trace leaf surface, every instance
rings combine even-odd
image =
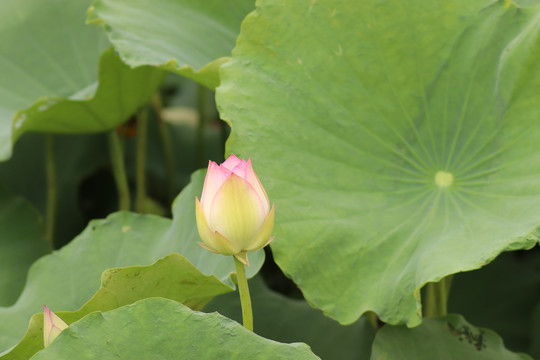
[[[305,360],[318,359],[305,344],[283,344],[265,339],[245,329],[239,324],[216,313],[210,314],[196,312],[172,300],[154,298],[140,301],[134,304],[103,313],[99,312],[90,314],[63,331],[49,347],[35,355],[32,359],[36,360],[55,359],[152,359],[172,359],[176,358],[189,359],[294,359]]]
[[[534,100],[540,90],[540,13],[538,7],[522,8],[509,1],[461,1],[444,2],[367,0],[362,2],[338,1],[299,2],[262,0],[245,20],[231,60],[221,68],[222,82],[216,93],[220,115],[233,126],[228,151],[253,160],[254,167],[276,205],[276,237],[271,246],[278,266],[299,285],[309,302],[342,323],[350,324],[369,309],[374,311],[387,323],[420,324],[419,289],[426,283],[457,272],[480,268],[505,250],[531,248],[539,239],[540,211],[540,109]]]

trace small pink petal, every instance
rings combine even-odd
[[[219,166],[221,166],[227,169],[232,172],[235,167],[241,162],[234,154],[232,154]]]
[[[208,210],[217,192],[227,178],[231,175],[230,171],[222,167],[211,161],[209,164],[208,170],[206,175],[201,198],[201,204],[204,210],[205,214],[209,215],[208,214]]]
[[[246,175],[247,165],[246,161],[242,159],[241,162],[236,165],[233,170],[232,170],[234,174],[242,178],[242,179],[246,179]]]
[[[268,197],[258,177],[252,168],[251,159],[249,159],[247,163],[246,175],[246,179],[257,193],[264,208],[264,211],[267,215],[270,210],[270,206]]]
[[[215,162],[211,161],[209,161],[204,183],[203,187],[203,191],[201,197],[202,200],[205,196],[205,193],[209,192],[205,189],[207,189],[207,183],[209,182],[209,178],[208,175],[211,171],[212,168],[217,165]]]
[[[53,312],[44,305],[43,304],[44,314],[43,334],[44,344],[45,348],[59,335],[61,331],[68,327],[66,323]]]

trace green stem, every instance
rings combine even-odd
[[[369,311],[364,314],[364,315],[366,319],[371,325],[376,331],[379,327],[378,317],[376,313],[371,311]]]
[[[137,119],[137,133],[136,156],[136,209],[138,213],[144,213],[145,209],[146,195],[146,175],[145,177],[146,163],[147,137],[147,121],[148,123],[146,108],[143,108],[139,113]]]
[[[243,321],[243,325],[247,330],[253,331],[253,319],[251,301],[247,279],[244,264],[237,259],[237,258],[233,256],[235,262],[237,279],[242,311]]]
[[[425,296],[424,315],[426,317],[434,317],[443,316],[447,315],[447,307],[448,297],[452,280],[452,276],[447,276],[437,283],[428,283],[426,286]]]
[[[47,240],[52,248],[54,249],[54,232],[56,213],[57,187],[55,156],[54,138],[52,134],[47,134],[46,137],[45,163],[46,169],[47,195],[46,212],[46,222],[45,226],[46,230],[45,235]]]
[[[197,101],[197,108],[199,116],[199,119],[197,127],[197,144],[196,142],[197,150],[197,163],[201,167],[205,167],[204,148],[204,128],[207,115],[206,106],[206,93],[207,89],[202,85],[198,84]]]
[[[109,143],[111,160],[118,196],[119,210],[124,211],[130,211],[130,199],[129,188],[125,171],[123,151],[119,136],[115,130],[109,132]]]
[[[158,93],[153,97],[152,104],[154,110],[155,116],[157,122],[162,144],[165,161],[166,170],[167,174],[167,178],[168,200],[172,202],[174,198],[175,171],[174,162],[174,153],[172,145],[171,139],[166,122],[163,119],[161,115],[162,105],[161,99]]]

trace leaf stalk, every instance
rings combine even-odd
[[[448,298],[450,290],[452,280],[452,276],[448,276],[435,283],[430,283],[426,284],[425,298],[424,311],[424,317],[430,318],[431,317],[438,317],[447,315],[447,308]]]
[[[147,141],[147,129],[148,121],[146,108],[144,108],[139,111],[137,118],[137,132],[136,155],[136,209],[138,213],[145,213],[146,193],[146,163]]]
[[[108,133],[111,161],[112,167],[118,195],[118,205],[120,211],[129,211],[131,206],[129,188],[124,163],[124,158],[122,146],[119,135],[115,129]]]
[[[174,153],[170,134],[167,123],[163,119],[161,114],[162,106],[162,101],[159,94],[155,94],[152,100],[152,105],[154,112],[160,135],[164,157],[167,176],[167,184],[168,196],[167,200],[171,202],[174,200],[175,172]]]
[[[57,185],[55,150],[54,137],[51,133],[46,135],[45,154],[45,158],[47,193],[46,209],[45,230],[45,236],[51,247],[54,249],[54,235],[56,215]]]

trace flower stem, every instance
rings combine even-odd
[[[425,296],[426,295],[424,311],[424,317],[434,317],[443,316],[447,315],[447,307],[448,297],[452,280],[452,276],[447,276],[439,281],[438,283],[428,283],[426,286]]]
[[[118,134],[117,134],[116,129],[109,132],[109,142],[111,161],[118,194],[119,210],[124,211],[130,211],[130,199],[129,188],[125,171],[123,151]]]
[[[196,136],[197,158],[197,163],[199,167],[204,167],[206,157],[205,156],[205,149],[204,132],[205,124],[207,116],[206,103],[207,88],[199,84],[198,83],[197,100],[197,108],[199,116],[199,120],[198,122]]]
[[[56,216],[57,184],[55,156],[54,138],[52,134],[46,134],[46,145],[45,156],[47,187],[46,217],[46,239],[54,250],[54,229]]]
[[[365,319],[370,323],[374,330],[378,330],[379,328],[379,326],[378,317],[376,313],[372,311],[369,311],[364,314]]]
[[[152,106],[155,114],[156,121],[158,125],[165,160],[167,175],[167,179],[168,201],[174,201],[175,171],[174,152],[172,144],[171,138],[167,124],[163,119],[161,115],[162,108],[162,104],[161,97],[157,93],[153,98],[152,102]]]
[[[237,279],[242,311],[243,321],[243,325],[247,330],[253,331],[253,319],[251,301],[247,279],[244,264],[237,259],[237,258],[233,256],[235,262]]]
[[[146,165],[147,135],[147,121],[148,123],[146,108],[144,108],[139,111],[137,118],[137,133],[136,156],[136,209],[138,213],[145,213],[146,193],[146,179],[145,175]]]

